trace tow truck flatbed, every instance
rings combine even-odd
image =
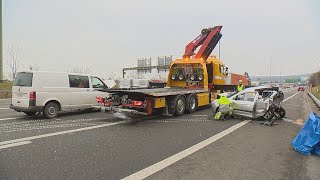
[[[107,92],[114,93],[138,93],[156,97],[160,97],[173,95],[190,94],[194,94],[207,92],[209,91],[202,88],[192,89],[181,88],[175,87],[165,87],[167,88],[163,88],[145,89],[118,89],[120,90],[114,89],[110,89],[106,90]]]

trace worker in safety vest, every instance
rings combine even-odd
[[[226,116],[231,116],[232,114],[232,107],[230,106],[231,104],[230,100],[224,95],[221,95],[219,99],[218,98],[219,110],[215,115],[214,118],[216,120],[224,120]]]
[[[237,87],[237,92],[239,92],[243,90],[245,88],[243,84],[242,85],[242,80],[239,80],[239,83]]]

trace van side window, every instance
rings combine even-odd
[[[106,87],[104,83],[98,78],[96,77],[91,77],[92,87],[95,88],[105,88]]]
[[[69,79],[70,87],[75,88],[89,88],[89,80],[88,76],[83,76],[73,75],[69,75]]]

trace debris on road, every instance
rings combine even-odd
[[[294,124],[296,124],[300,126],[303,126],[304,122],[302,119],[296,119],[298,120],[294,121]]]

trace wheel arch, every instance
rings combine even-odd
[[[55,99],[50,99],[52,100],[49,100],[45,103],[44,107],[48,104],[52,102],[56,103],[58,105],[59,109],[60,112],[61,110],[61,105],[59,101]]]

